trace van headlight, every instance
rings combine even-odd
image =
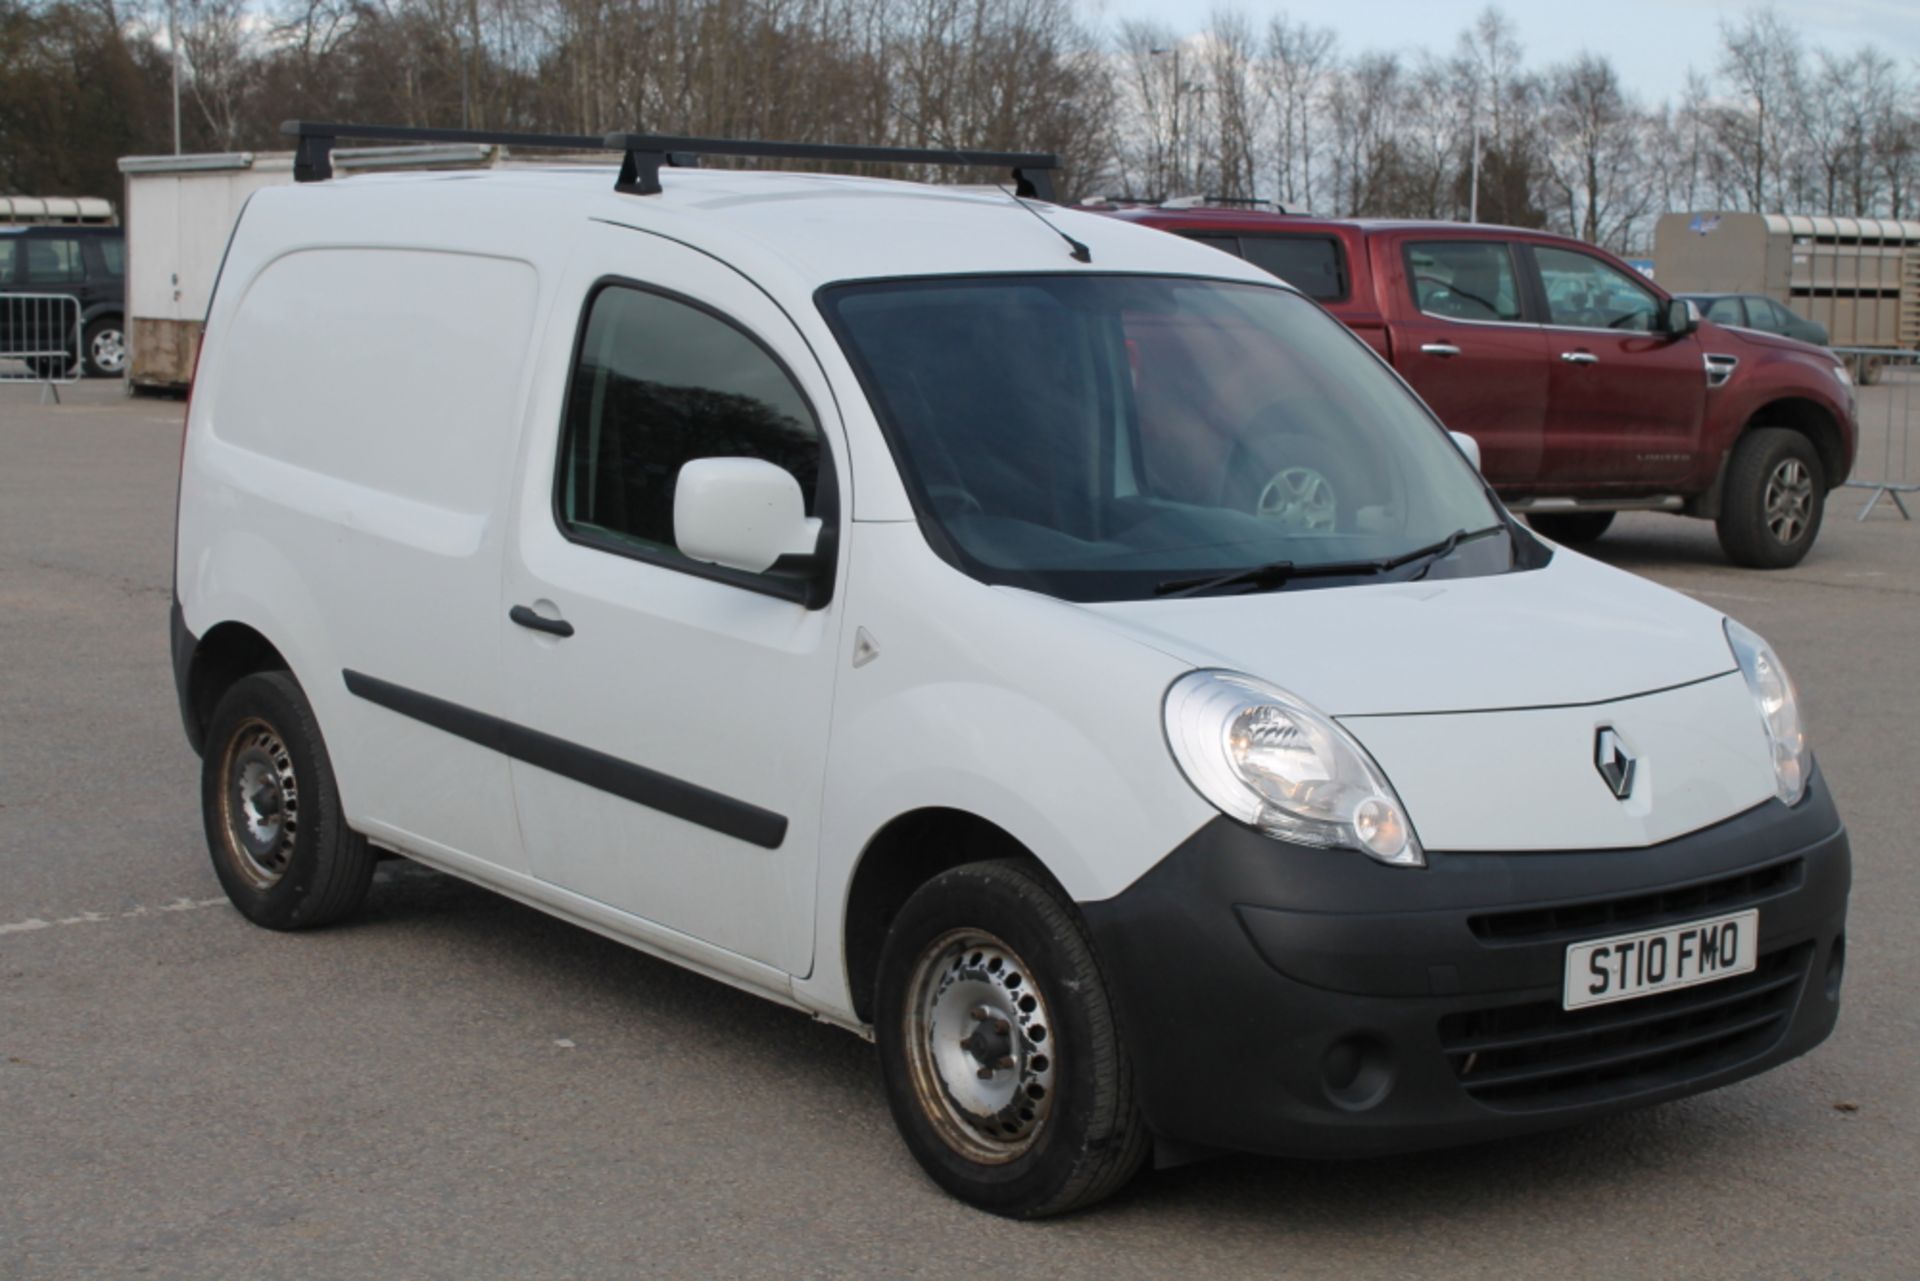
[[[1187,674],[1170,686],[1164,704],[1165,729],[1172,754],[1189,782],[1206,799],[1224,813],[1272,837],[1311,846],[1354,849],[1394,866],[1425,866],[1424,855],[1402,805],[1387,780],[1359,743],[1334,721],[1280,689],[1239,673],[1205,669]]]
[[[1778,798],[1790,806],[1798,803],[1805,794],[1810,774],[1810,749],[1799,711],[1796,688],[1778,657],[1763,638],[1729,617],[1724,625],[1728,643],[1760,713],[1769,742]]]

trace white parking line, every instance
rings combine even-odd
[[[127,911],[109,912],[83,911],[75,915],[50,919],[36,917],[0,925],[0,935],[30,932],[58,927],[100,923],[141,917],[154,914],[185,912],[227,903],[225,895],[198,900],[183,896],[171,902],[153,907],[137,906]]]

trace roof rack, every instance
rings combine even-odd
[[[605,139],[595,136],[527,133],[499,131],[442,129],[291,120],[282,123],[280,134],[295,138],[294,178],[301,183],[327,180],[333,176],[332,151],[341,138],[402,143],[466,143],[482,145],[532,147],[577,151],[597,151],[607,149]]]
[[[613,150],[625,153],[616,190],[629,194],[648,195],[661,193],[660,171],[663,166],[696,167],[701,155],[820,161],[1010,168],[1018,196],[1055,201],[1052,173],[1061,167],[1053,154],[695,138],[617,132],[595,136],[423,128],[291,120],[282,124],[281,133],[296,139],[294,174],[296,182],[323,181],[333,176],[332,153],[339,139],[408,143],[464,143],[587,151]]]
[[[646,196],[661,193],[659,174],[662,165],[682,165],[682,158],[706,155],[799,160],[1011,168],[1018,196],[1054,201],[1052,173],[1061,166],[1053,154],[990,151],[693,138],[612,132],[605,137],[606,147],[626,153],[616,190]]]

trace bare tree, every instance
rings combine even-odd
[[[226,152],[237,148],[245,123],[243,116],[249,89],[258,69],[254,40],[248,28],[249,17],[246,0],[183,0],[178,27],[181,49],[191,73],[186,83],[190,97],[201,112],[215,148]]]
[[[1289,207],[1306,207],[1314,201],[1314,161],[1321,139],[1322,98],[1337,61],[1336,37],[1330,29],[1292,23],[1282,14],[1271,19],[1266,33],[1265,56],[1261,69],[1267,94],[1273,106],[1275,149],[1274,163],[1279,197]]]
[[[1785,198],[1797,106],[1803,98],[1799,36],[1781,22],[1776,11],[1770,8],[1749,13],[1740,25],[1721,25],[1722,49],[1719,66],[1737,103],[1715,112],[1715,134],[1728,167],[1728,175],[1749,210],[1766,211],[1772,200]]]
[[[1263,130],[1265,101],[1258,84],[1256,39],[1250,21],[1243,15],[1229,10],[1215,13],[1204,50],[1213,129],[1212,168],[1217,176],[1218,194],[1231,199],[1251,199],[1257,195],[1256,147]]]
[[[1646,150],[1643,117],[1622,90],[1610,60],[1584,53],[1572,61],[1548,72],[1546,95],[1546,159],[1566,230],[1588,241],[1622,251],[1655,200],[1655,186],[1639,160]]]

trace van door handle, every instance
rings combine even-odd
[[[1424,343],[1420,349],[1422,353],[1447,358],[1459,355],[1460,349],[1453,344],[1441,342]]]
[[[1585,365],[1591,365],[1599,363],[1599,358],[1592,353],[1584,351],[1561,352],[1560,359],[1564,362]]]
[[[564,638],[572,636],[575,630],[572,624],[562,619],[551,619],[539,614],[530,607],[523,605],[515,605],[510,608],[509,615],[510,620],[518,625]]]

